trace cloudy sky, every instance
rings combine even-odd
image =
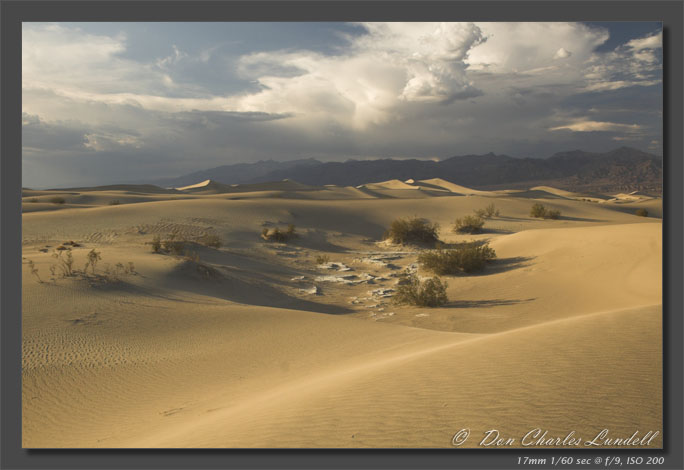
[[[544,157],[563,150],[605,151],[625,145],[662,155],[662,39],[660,23],[35,23],[23,23],[22,63],[23,85],[23,186],[38,188],[152,180],[232,163],[307,158],[342,161],[351,158],[446,158],[454,155],[495,152],[518,157]]]

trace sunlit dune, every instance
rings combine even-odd
[[[304,185],[290,180],[231,186],[209,180],[171,190],[116,187],[23,192],[22,446],[31,448],[212,447],[404,447],[453,448],[452,438],[459,429],[470,428],[471,438],[461,447],[477,447],[486,430],[495,429],[520,443],[526,432],[538,427],[563,438],[570,430],[589,440],[606,427],[616,436],[629,437],[635,430],[660,432],[648,447],[662,446],[662,220],[662,199],[632,193],[619,195],[582,194],[543,186],[522,190],[480,191],[438,179],[385,181],[353,187]],[[488,242],[497,256],[478,274],[446,275],[448,303],[434,308],[394,304],[402,272],[413,270],[421,279],[433,276],[417,259],[433,247],[379,243],[394,219],[415,216],[438,224],[438,237],[449,248],[466,241]],[[485,220],[481,234],[455,233],[454,221],[492,204],[500,213]],[[561,212],[557,219],[533,218],[529,212],[534,203]],[[74,276],[61,276],[66,251],[73,255]],[[293,230],[290,239],[268,240],[269,232]],[[173,241],[185,244],[186,251],[173,253]],[[648,216],[635,215],[634,208],[648,207]],[[92,264],[92,249],[102,256]]]

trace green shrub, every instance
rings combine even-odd
[[[112,200],[107,204],[110,205],[120,205],[120,201],[118,200]]]
[[[484,225],[484,220],[480,217],[468,215],[461,219],[462,218],[457,219],[454,226],[453,231],[457,233],[480,233]]]
[[[648,217],[648,213],[647,209],[643,208],[640,208],[635,211],[635,215],[642,217]]]
[[[531,216],[536,218],[553,219],[559,219],[561,214],[560,210],[547,210],[543,205],[539,203],[535,203],[532,207],[530,213]]]
[[[496,253],[487,243],[483,244],[475,242],[463,243],[455,249],[439,250],[423,253],[419,255],[418,260],[424,269],[431,271],[439,275],[453,275],[463,273],[470,273],[480,271],[484,268],[487,262],[496,258]]]
[[[433,244],[439,241],[437,232],[439,228],[438,224],[432,224],[428,221],[424,219],[415,217],[411,218],[400,218],[395,220],[391,223],[390,227],[386,232],[384,238],[396,244],[420,243],[425,244]]]
[[[54,204],[63,204],[66,202],[64,198],[59,196],[57,196],[50,198],[49,201]]]
[[[446,293],[447,283],[441,281],[437,276],[422,282],[415,275],[411,275],[407,277],[405,282],[397,286],[397,291],[394,297],[394,303],[413,305],[423,307],[436,307],[444,304],[448,302],[448,298]]]

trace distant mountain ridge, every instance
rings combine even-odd
[[[164,187],[176,187],[194,184],[209,179],[223,184],[258,183],[288,179],[311,185],[324,185],[355,186],[372,182],[392,180],[443,178],[457,184],[481,189],[512,188],[544,184],[574,191],[585,190],[608,192],[617,191],[643,191],[655,194],[662,194],[662,158],[633,148],[622,147],[605,153],[588,152],[576,150],[557,153],[546,159],[520,158],[493,154],[456,156],[440,161],[431,161],[414,159],[402,160],[385,159],[379,160],[350,160],[343,162],[322,162],[312,159],[295,160],[286,162],[265,161],[249,164],[227,165],[197,172],[177,178],[151,182]]]
[[[279,162],[272,160],[264,160],[253,163],[241,163],[229,165],[225,165],[195,172],[175,178],[168,178],[156,180],[150,183],[164,187],[179,187],[192,185],[203,181],[210,180],[225,184],[240,184],[256,182],[255,179],[269,173],[297,166],[305,167],[311,165],[317,165],[323,163],[314,159],[299,159],[295,160]]]

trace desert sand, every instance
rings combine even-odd
[[[662,199],[638,194],[581,195],[544,186],[527,190],[479,191],[439,179],[375,182],[357,187],[309,186],[290,181],[252,185],[224,185],[210,181],[175,189],[127,185],[47,191],[23,190],[23,446],[31,448],[208,447],[410,447],[451,448],[454,433],[468,427],[471,437],[461,447],[477,447],[486,431],[494,429],[520,446],[523,435],[537,427],[560,439],[572,432],[588,441],[606,427],[614,438],[659,431],[648,447],[662,447]],[[415,264],[420,248],[381,243],[383,232],[395,218],[417,216],[439,223],[442,241],[488,240],[498,257],[482,274],[441,277],[448,282],[449,304],[436,308],[398,306],[391,301],[399,272],[408,267],[428,276]],[[102,255],[94,273],[65,277],[50,272],[56,247],[72,240],[75,269],[82,270],[92,248]],[[172,234],[186,241],[214,235],[223,243],[219,248],[193,244],[194,258],[152,252],[151,241]],[[455,219],[491,203],[500,209],[500,216],[486,221],[484,234],[462,235],[450,231]],[[286,244],[261,239],[262,228],[284,227],[294,223],[299,236]],[[530,218],[530,208],[536,201],[563,214],[557,221]],[[650,217],[634,216],[636,208],[647,208]],[[62,205],[49,201],[62,196]]]

